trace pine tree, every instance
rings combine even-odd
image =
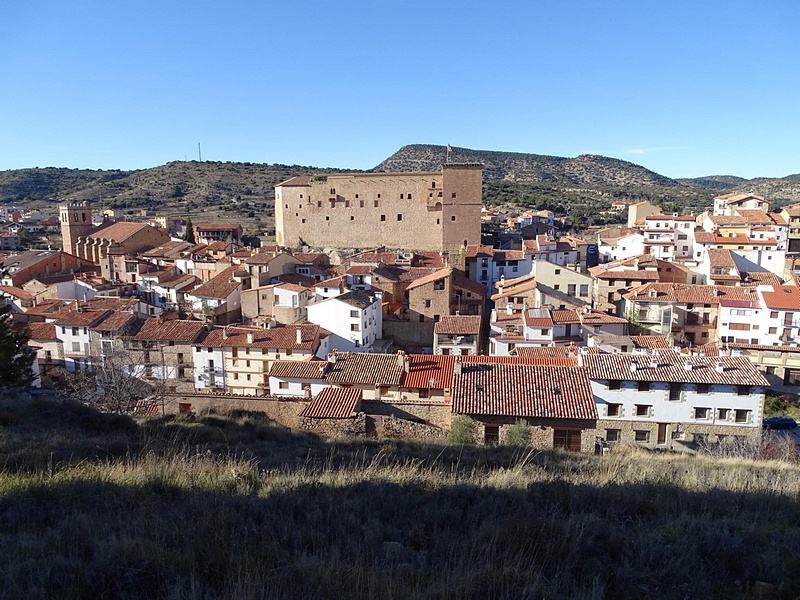
[[[193,230],[193,226],[190,215],[187,219],[185,230],[183,237],[184,240],[193,244],[197,243],[196,242],[195,235]]]

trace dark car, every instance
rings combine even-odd
[[[787,417],[771,417],[763,419],[763,428],[774,430],[785,430],[797,428],[797,422],[793,418]]]

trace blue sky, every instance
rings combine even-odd
[[[0,170],[37,166],[134,169],[195,157],[200,141],[204,159],[361,168],[370,168],[405,144],[421,143],[566,156],[594,153],[632,161],[672,178],[717,174],[778,177],[800,172],[800,8],[795,1],[585,1],[435,2],[373,0],[368,2],[185,1],[4,0],[0,12]]]

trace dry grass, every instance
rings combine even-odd
[[[777,597],[794,597],[800,580],[800,469],[791,463],[650,454],[627,449],[602,458],[510,448],[465,448],[445,445],[339,440],[329,443],[309,435],[297,435],[253,415],[206,416],[188,420],[165,419],[136,423],[66,406],[23,409],[5,406],[1,410],[17,415],[0,428],[0,597],[114,598],[738,598],[756,580],[774,583]]]

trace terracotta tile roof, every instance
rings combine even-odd
[[[248,265],[263,265],[269,263],[275,259],[275,255],[271,254],[257,253],[247,257],[243,262]]]
[[[708,220],[718,227],[731,226],[742,226],[748,223],[745,218],[737,215],[708,215]]]
[[[736,268],[736,265],[729,249],[714,249],[710,248],[707,250],[710,266],[715,267]]]
[[[738,192],[732,192],[720,196],[716,196],[715,199],[723,199],[727,201],[727,204],[738,203],[750,199],[754,199],[764,201],[764,197],[752,193]]]
[[[716,236],[714,233],[702,231],[696,231],[695,234],[695,242],[702,244],[712,244],[716,242]]]
[[[326,361],[313,360],[309,361],[278,360],[273,362],[269,374],[270,377],[274,377],[287,379],[324,380],[329,363]]]
[[[800,203],[796,204],[784,207],[783,210],[791,217],[800,216]]]
[[[566,310],[562,309],[554,309],[551,311],[554,324],[584,324],[589,325],[612,324],[620,324],[629,322],[625,319],[604,313],[592,311],[586,312],[581,309]]]
[[[408,285],[407,289],[410,290],[451,276],[453,272],[453,268],[445,268],[443,269],[439,269],[414,281]]]
[[[95,296],[88,301],[87,306],[93,309],[118,310],[133,310],[140,301],[137,297],[121,297],[99,296]]]
[[[132,312],[118,311],[113,311],[110,315],[105,318],[99,323],[90,327],[90,329],[95,331],[116,332],[132,324],[136,319]]]
[[[590,378],[597,380],[606,380],[610,379],[621,380],[692,383],[767,386],[767,381],[747,358],[739,357],[722,357],[684,356],[671,350],[664,350],[655,355],[615,354],[604,354],[582,356],[583,365]],[[718,361],[722,363],[724,369],[720,373],[716,367]],[[693,366],[690,371],[685,368],[686,361]],[[650,361],[654,359],[658,366],[650,367]],[[633,372],[631,366],[635,362],[638,366]]]
[[[468,246],[465,252],[465,258],[471,258],[484,257],[489,258],[494,256],[494,248],[489,245],[475,245],[471,246]]]
[[[376,300],[376,298],[367,292],[355,290],[357,291],[350,291],[334,297],[325,299],[320,302],[316,303],[318,305],[325,302],[339,301],[359,309],[364,310],[373,304]]]
[[[326,262],[330,259],[323,253],[307,253],[299,252],[292,254],[296,259],[302,263],[313,263],[322,260]]]
[[[530,274],[519,278],[497,282],[496,286],[500,291],[490,297],[494,301],[498,299],[527,292],[536,289],[537,285],[534,275]]]
[[[800,353],[800,346],[772,345],[749,344],[728,342],[727,344],[728,348],[737,349],[768,351],[795,353]]]
[[[530,308],[523,311],[523,323],[529,327],[553,327],[554,323],[549,309],[545,308]]]
[[[453,274],[453,285],[458,288],[464,289],[472,292],[481,297],[488,295],[488,287],[480,283],[463,276],[457,274]]]
[[[91,232],[85,237],[96,239],[112,240],[116,242],[122,242],[145,228],[150,228],[150,226],[144,223],[139,223],[119,221],[97,230]]]
[[[300,285],[292,283],[279,283],[273,285],[273,287],[297,293],[302,293],[300,292],[308,291],[310,288]]]
[[[358,388],[339,388],[327,387],[322,390],[300,414],[301,417],[314,418],[342,419],[354,417],[360,405],[362,391]]]
[[[132,338],[137,340],[156,341],[173,341],[190,343],[196,340],[204,328],[203,323],[199,321],[177,320],[163,321],[159,319],[147,319],[143,323],[140,329]]]
[[[672,347],[667,336],[655,335],[632,335],[630,337],[636,348],[657,349],[671,349]]]
[[[593,420],[597,419],[596,407],[586,371],[578,367],[567,367],[512,364],[464,364],[460,375],[454,374],[451,396],[453,413],[461,414],[543,418]]]
[[[631,301],[644,302],[698,303],[703,304],[719,304],[719,298],[747,300],[749,298],[744,288],[728,286],[698,285],[667,283],[648,283],[633,289],[623,296]],[[650,292],[654,292],[654,297]]]
[[[55,325],[60,326],[71,326],[90,327],[100,322],[113,312],[109,310],[72,310],[65,314],[55,321]]]
[[[631,235],[641,234],[639,230],[635,228],[625,227],[611,227],[603,229],[597,232],[598,243],[604,243],[602,242],[610,243]]]
[[[404,356],[392,354],[378,354],[350,352],[334,352],[335,362],[329,366],[326,376],[326,380],[332,383],[349,384],[363,384],[400,386],[404,372]]]
[[[158,286],[168,289],[178,288],[186,286],[190,286],[194,283],[200,280],[192,274],[186,274],[184,275],[176,275],[167,278],[159,282]]]
[[[516,312],[509,314],[504,311],[497,311],[493,320],[492,323],[499,324],[508,325],[512,324],[517,325],[522,325],[524,322],[523,316],[521,312]]]
[[[290,283],[303,286],[307,288],[314,288],[317,284],[316,279],[307,276],[294,273],[285,273],[275,277],[276,280],[285,283]]]
[[[11,296],[18,298],[22,300],[32,300],[34,296],[30,293],[20,288],[12,286],[0,286],[0,295],[4,295]]]
[[[800,288],[793,286],[772,286],[772,290],[766,289],[759,290],[766,306],[773,310],[800,311]]]
[[[242,283],[233,279],[233,275],[236,270],[234,265],[223,270],[206,283],[194,289],[191,293],[192,296],[206,298],[225,299],[237,289]]]
[[[271,329],[237,326],[228,326],[212,330],[200,341],[195,344],[196,346],[221,348],[226,347],[252,347],[274,349],[287,349],[313,351],[319,346],[318,338],[321,328],[317,325],[308,323],[297,325],[280,325]],[[297,342],[297,328],[301,330],[301,343]],[[248,333],[253,333],[253,343],[248,343]]]
[[[781,286],[782,282],[778,276],[771,272],[746,272],[743,278],[744,283],[751,285],[764,285]]]
[[[40,300],[37,305],[26,310],[26,314],[52,318],[62,313],[64,314],[73,308],[75,301],[64,300],[55,298],[53,299],[48,299]]]
[[[154,417],[161,416],[161,408],[157,400],[140,399],[136,403],[134,410],[134,415],[141,416],[147,416]]]
[[[560,346],[548,347],[525,346],[518,346],[516,349],[516,356],[522,358],[547,358],[557,360],[567,359],[571,362],[562,363],[566,365],[573,364],[577,365],[577,360],[574,358],[579,352],[597,354],[600,350],[595,347]],[[554,362],[550,364],[563,364],[559,362]]]
[[[744,219],[745,222],[749,224],[762,224],[769,225],[773,224],[773,220],[765,211],[758,209],[737,209],[737,214]]]
[[[657,271],[632,269],[628,269],[617,271],[599,269],[595,271],[599,267],[593,267],[590,271],[593,277],[603,280],[620,280],[643,281],[659,281],[659,276]]]
[[[27,324],[30,332],[30,338],[33,340],[46,340],[53,341],[57,340],[56,331],[56,327],[54,323],[42,323],[32,322]]]
[[[302,175],[298,176],[292,177],[280,183],[276,184],[275,188],[276,187],[307,187],[311,185],[312,176],[308,175]]]
[[[150,257],[154,258],[163,257],[167,257],[173,254],[177,254],[180,251],[189,248],[191,244],[185,241],[169,241],[162,245],[147,251],[140,253],[140,257]]]
[[[366,265],[357,265],[349,267],[346,271],[346,274],[354,275],[363,274],[361,275],[367,274],[371,274],[373,267]]]
[[[481,329],[481,316],[459,315],[452,316],[448,315],[441,317],[439,322],[434,325],[434,334],[471,335],[479,334]]]

